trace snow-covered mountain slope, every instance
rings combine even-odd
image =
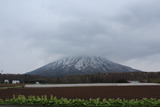
[[[130,72],[139,71],[135,69],[119,64],[115,63],[105,58],[101,57],[94,57],[84,56],[80,56],[78,57],[69,57],[53,62],[35,70],[27,73],[27,74],[36,75],[49,76],[62,77],[60,76],[76,75],[93,74],[98,73],[115,72]]]

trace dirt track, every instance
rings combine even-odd
[[[160,86],[101,86],[97,87],[64,87],[46,88],[24,88],[4,89],[0,90],[0,98],[4,99],[8,98],[12,98],[13,95],[17,95],[21,94],[26,96],[33,95],[39,96],[46,95],[50,97],[50,95],[57,96],[57,98],[65,97],[66,98],[72,98],[70,99],[77,98],[87,99],[92,98],[118,98],[133,99],[138,98],[136,99],[147,98],[156,98],[160,99]]]

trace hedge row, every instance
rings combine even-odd
[[[69,99],[65,98],[57,99],[57,98],[52,96],[49,98],[48,99],[46,95],[40,97],[38,96],[31,96],[25,97],[24,95],[20,95],[16,97],[14,95],[12,99],[4,99],[6,100],[0,99],[0,105],[30,105],[35,106],[40,105],[47,106],[70,107],[88,107],[92,106],[97,107],[160,107],[160,99],[156,99],[154,98],[149,99],[145,98],[140,100],[136,99],[129,100],[121,99],[107,99],[109,100],[103,99],[98,99],[100,98],[94,99],[85,100],[83,99]]]

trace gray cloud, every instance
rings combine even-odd
[[[13,0],[15,1],[8,0],[0,1],[0,15],[1,13],[0,22],[0,50],[1,54],[0,59],[0,69],[2,69],[8,73],[22,73],[27,72],[62,57],[74,55],[90,55],[103,56],[114,61],[134,67],[143,70],[160,70],[159,66],[157,66],[160,62],[156,60],[160,55],[160,48],[159,50],[160,42],[160,30],[160,12],[159,1],[155,0],[150,1],[148,0],[126,0],[122,1],[116,0],[108,0],[110,1],[103,0],[98,2],[95,0],[86,0],[82,1],[66,0],[68,1],[62,0],[57,1],[49,0],[45,1],[41,0],[30,1],[26,0]],[[148,68],[149,63],[153,67]]]

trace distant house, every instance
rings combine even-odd
[[[140,81],[136,81],[128,80],[129,83],[140,83]]]
[[[4,80],[5,85],[6,84],[9,84],[9,80],[5,79],[7,80]]]
[[[38,81],[36,83],[37,85],[40,84]]]
[[[20,82],[20,80],[12,80],[12,84],[19,84]]]

